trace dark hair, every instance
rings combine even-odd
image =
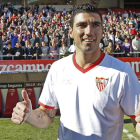
[[[82,13],[95,13],[99,14],[99,15],[101,19],[101,23],[102,21],[102,15],[101,14],[96,7],[95,7],[90,3],[85,3],[87,4],[82,4],[74,7],[74,9],[72,11],[70,25],[72,29],[73,27],[74,19],[77,14]]]

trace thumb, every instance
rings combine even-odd
[[[26,90],[22,90],[22,96],[24,100],[24,102],[25,100],[27,104],[29,101],[30,100]]]

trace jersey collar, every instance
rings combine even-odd
[[[105,53],[101,51],[101,55],[99,59],[95,62],[90,65],[90,66],[85,69],[81,67],[76,63],[76,59],[75,58],[76,54],[77,53],[73,54],[73,61],[74,65],[77,69],[83,73],[86,73],[87,72],[101,63],[101,62],[104,58],[105,57]]]

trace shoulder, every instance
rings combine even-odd
[[[130,65],[131,64],[126,63],[122,61],[107,54],[105,54],[105,59],[104,57],[103,62],[106,66],[107,67],[113,69],[111,70],[115,70],[121,72],[128,73],[129,69],[131,72],[132,69]]]

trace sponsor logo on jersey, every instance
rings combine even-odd
[[[63,79],[61,82],[62,85],[65,85],[63,84],[67,85],[71,85],[71,80],[69,79]]]
[[[100,91],[104,90],[108,83],[109,78],[100,78],[96,77],[96,85],[99,91]]]

